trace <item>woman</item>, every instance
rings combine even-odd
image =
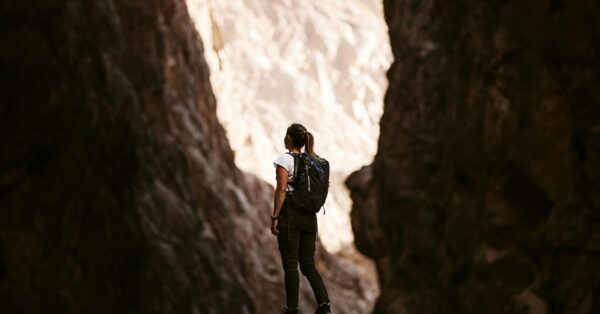
[[[315,314],[331,313],[330,308],[330,302],[326,288],[322,279],[314,264],[314,256],[317,233],[317,214],[298,211],[289,206],[286,190],[293,191],[293,187],[289,184],[294,178],[294,157],[290,154],[300,154],[303,145],[307,154],[315,155],[313,149],[314,139],[311,133],[301,124],[293,123],[287,130],[284,140],[285,148],[290,151],[280,155],[275,161],[277,184],[274,197],[274,208],[272,217],[271,231],[277,238],[283,266],[287,306],[282,313],[297,313],[299,286],[298,262],[303,275],[308,279],[315,296],[318,307]]]

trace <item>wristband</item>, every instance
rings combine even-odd
[[[279,216],[271,216],[271,220],[274,220],[279,219]]]

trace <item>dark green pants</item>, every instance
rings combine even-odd
[[[281,256],[284,273],[287,307],[295,309],[298,305],[299,283],[298,264],[303,275],[308,279],[316,299],[317,305],[329,300],[327,291],[321,276],[315,266],[314,261],[315,246],[317,233],[313,231],[305,231],[291,227],[289,230],[289,238],[288,235],[288,226],[279,228],[278,244]]]

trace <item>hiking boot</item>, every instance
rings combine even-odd
[[[330,308],[330,304],[329,303],[325,303],[325,304],[320,305],[317,309],[315,313],[316,314],[330,314],[332,313]]]
[[[298,310],[297,308],[292,310],[288,309],[286,308],[288,307],[284,308],[282,314],[298,314]]]

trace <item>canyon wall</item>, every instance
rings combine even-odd
[[[238,171],[224,130],[217,119],[215,99],[209,81],[209,69],[202,57],[204,50],[182,0],[119,1],[4,1],[0,7],[1,43],[0,133],[3,139],[0,154],[0,313],[279,313],[284,304],[283,276],[276,241],[269,230],[273,188],[255,176]],[[370,303],[357,272],[348,265],[340,265],[319,245],[317,265],[324,275],[337,313],[364,313]],[[300,305],[307,313],[314,309],[314,299],[303,278]]]
[[[357,248],[376,261],[382,292],[373,313],[599,313],[600,307],[600,98],[596,88],[600,85],[599,48],[600,36],[600,4],[592,1],[389,1],[384,2],[394,61],[388,73],[390,84],[381,121],[378,151],[373,163],[352,174],[347,181],[354,203],[351,213]]]

